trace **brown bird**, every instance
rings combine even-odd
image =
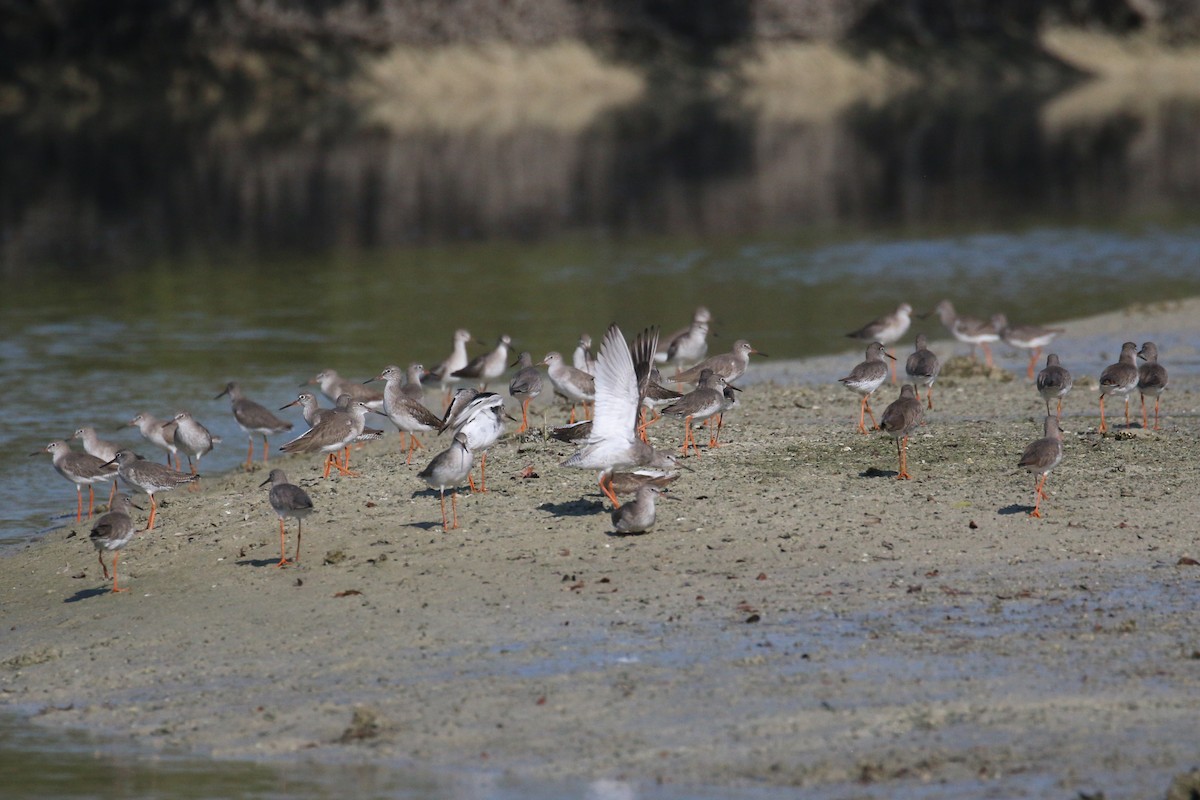
[[[1103,433],[1107,431],[1105,416],[1105,397],[1110,394],[1123,396],[1125,401],[1125,415],[1126,427],[1130,424],[1128,407],[1130,393],[1137,388],[1139,380],[1139,372],[1136,362],[1137,345],[1133,342],[1124,342],[1118,362],[1106,367],[1101,374],[1099,383],[1100,397],[1100,421],[1099,432]]]
[[[696,384],[704,370],[709,369],[716,375],[731,383],[740,378],[748,367],[750,355],[755,354],[766,357],[766,354],[754,348],[747,340],[739,339],[734,343],[730,352],[710,357],[689,369],[673,376],[672,380],[678,383]]]
[[[516,433],[520,434],[528,430],[528,408],[532,400],[540,395],[543,385],[540,372],[533,363],[529,352],[521,352],[514,366],[518,367],[518,371],[511,380],[509,386],[509,392],[510,396],[521,401],[522,405],[522,424]]]
[[[900,397],[886,407],[880,419],[878,429],[892,437],[896,441],[899,459],[898,480],[908,480],[912,477],[907,470],[907,461],[906,457],[908,438],[911,433],[921,422],[923,414],[921,403],[916,394],[915,387],[909,383],[901,387]]]
[[[117,568],[120,550],[132,540],[136,532],[136,526],[132,518],[132,503],[128,495],[119,493],[110,506],[110,511],[98,517],[91,530],[90,539],[97,552],[98,558],[105,579],[110,578],[103,556],[104,551],[113,552],[112,573],[112,593],[118,593],[128,590],[120,588],[118,583]]]
[[[1061,328],[1048,328],[1031,325],[1009,325],[1005,318],[1005,323],[1000,329],[1000,338],[1009,345],[1020,349],[1032,351],[1027,367],[1027,378],[1034,378],[1034,367],[1041,352],[1056,336],[1065,330]]]
[[[928,349],[926,334],[917,334],[914,352],[907,357],[905,368],[906,374],[914,383],[914,390],[917,383],[923,383],[927,388],[927,408],[932,410],[932,387],[940,371],[940,361],[935,353]],[[920,400],[918,390],[916,399]]]
[[[91,518],[94,508],[94,490],[92,484],[99,481],[114,480],[116,476],[116,470],[100,459],[86,453],[72,451],[66,440],[55,440],[46,445],[43,451],[51,453],[54,468],[58,473],[75,484],[77,492],[77,511],[76,522],[83,520],[81,487],[86,484],[89,488],[89,503],[88,518]],[[39,455],[40,451],[35,451],[31,456]]]
[[[662,414],[684,419],[685,432],[682,447],[682,455],[687,456],[689,442],[696,456],[700,455],[693,431],[693,422],[704,422],[721,413],[724,407],[724,399],[723,390],[727,383],[725,379],[706,368],[700,375],[697,388],[662,410]],[[710,436],[709,447],[714,448],[718,446],[715,436]]]
[[[911,324],[912,306],[907,303],[901,303],[894,312],[882,316],[845,336],[869,342],[878,341],[887,346],[897,341],[907,332]],[[892,384],[896,383],[895,360],[895,355],[889,351],[889,355],[892,360],[891,371]]]
[[[303,489],[289,482],[284,471],[278,468],[272,469],[267,479],[259,487],[270,485],[268,500],[279,519],[280,537],[280,560],[276,567],[283,567],[290,563],[299,564],[302,532],[302,521],[314,508],[310,497]],[[289,562],[286,556],[286,535],[285,520],[288,516],[297,520],[296,550],[293,561]]]
[[[157,508],[155,493],[172,489],[181,485],[193,483],[200,479],[200,475],[184,473],[142,458],[130,450],[121,449],[113,460],[104,465],[117,464],[121,479],[129,485],[136,487],[147,493],[151,502],[151,510],[146,530],[153,530]]]
[[[230,397],[232,412],[236,422],[248,436],[248,451],[245,467],[248,471],[253,464],[254,445],[253,438],[255,434],[261,435],[263,440],[263,463],[268,462],[268,435],[281,433],[292,429],[294,424],[279,419],[266,408],[244,396],[238,383],[232,381],[227,383],[224,389],[214,400],[226,395]]]
[[[1052,353],[1047,355],[1045,367],[1038,373],[1035,384],[1039,395],[1045,400],[1047,416],[1050,414],[1049,404],[1051,400],[1057,400],[1057,410],[1055,414],[1056,420],[1061,418],[1062,399],[1071,391],[1073,384],[1073,378],[1070,372],[1061,365],[1057,354]]]
[[[1139,367],[1139,378],[1137,387],[1140,393],[1143,419],[1143,428],[1149,427],[1145,399],[1147,394],[1155,398],[1155,415],[1154,430],[1159,430],[1159,403],[1162,392],[1167,388],[1168,380],[1167,369],[1158,363],[1158,353],[1156,344],[1152,342],[1145,342],[1137,355],[1146,362]]]
[[[1062,432],[1056,417],[1048,414],[1044,422],[1044,436],[1027,445],[1017,465],[1040,477],[1035,488],[1035,505],[1029,516],[1041,518],[1040,501],[1046,497],[1044,488],[1049,472],[1061,462],[1063,455]]]
[[[888,368],[884,358],[891,358],[881,342],[873,342],[866,350],[865,360],[857,364],[847,376],[837,379],[844,385],[861,396],[858,432],[867,433],[864,420],[866,414],[871,416],[873,428],[879,427],[869,405],[869,397],[888,378]]]

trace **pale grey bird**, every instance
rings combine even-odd
[[[274,468],[264,482],[260,484],[260,488],[269,485],[268,499],[279,520],[280,544],[280,560],[276,566],[283,567],[290,563],[299,564],[302,532],[302,522],[314,509],[311,498],[302,488],[289,482],[283,469]],[[288,516],[297,520],[297,529],[295,555],[291,563],[286,557],[286,533],[285,520]]]

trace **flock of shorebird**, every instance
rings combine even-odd
[[[504,334],[486,354],[468,359],[469,331],[455,331],[452,354],[431,371],[416,362],[405,370],[392,365],[364,383],[345,380],[333,370],[322,371],[302,386],[316,385],[336,406],[322,409],[315,395],[307,390],[279,410],[299,405],[308,430],[279,447],[285,453],[325,453],[324,478],[335,468],[344,476],[358,475],[349,468],[351,445],[384,435],[366,424],[368,412],[387,416],[398,430],[407,464],[422,445],[417,434],[451,432],[450,446],[432,458],[417,475],[439,494],[443,531],[458,528],[457,493],[462,484],[486,493],[487,450],[502,437],[508,416],[502,396],[485,388],[515,366],[508,394],[521,404],[521,434],[529,428],[528,405],[543,392],[542,365],[554,392],[572,405],[568,423],[549,432],[557,438],[581,444],[561,466],[597,471],[600,489],[612,503],[611,522],[617,534],[643,533],[655,525],[656,500],[679,475],[680,457],[700,453],[694,430],[708,425],[710,449],[719,447],[724,413],[737,404],[737,385],[756,350],[747,340],[737,340],[729,352],[708,357],[709,311],[701,306],[688,327],[661,340],[657,328],[646,328],[629,341],[615,324],[607,329],[595,356],[589,335],[581,336],[569,364],[560,352],[550,352],[538,363],[525,351],[510,365],[511,338]],[[153,529],[157,511],[155,494],[199,481],[198,462],[221,440],[185,411],[166,421],[142,412],[126,423],[167,453],[166,465],[144,459],[131,450],[101,440],[93,428],[81,427],[71,437],[82,441],[84,452],[72,451],[66,439],[47,444],[55,469],[77,486],[77,523],[83,519],[82,486],[89,487],[88,519],[94,511],[94,484],[113,480],[108,512],[97,518],[90,535],[106,580],[110,577],[104,554],[112,553],[112,591],[119,592],[116,569],[120,551],[138,532],[129,495],[117,492],[115,477],[148,495],[151,507],[145,530]],[[865,359],[839,381],[861,397],[857,430],[867,434],[866,420],[896,441],[899,464],[897,479],[907,479],[908,436],[923,423],[924,408],[933,409],[933,387],[942,365],[921,333],[904,365],[908,381],[877,421],[868,400],[889,378],[896,383],[895,355],[887,350],[908,332],[914,312],[906,302],[896,310],[846,335],[869,342]],[[1033,517],[1040,517],[1047,476],[1062,460],[1061,402],[1073,385],[1072,377],[1052,352],[1034,382],[1046,405],[1044,435],[1026,447],[1017,464],[1037,476]],[[1156,345],[1126,342],[1119,360],[1100,374],[1100,432],[1106,431],[1105,396],[1124,397],[1127,426],[1129,396],[1136,390],[1142,394],[1143,427],[1148,425],[1145,397],[1155,398],[1154,427],[1158,428],[1159,397],[1167,384],[1167,371],[1157,363]],[[1031,379],[1040,352],[1062,329],[1009,325],[1002,314],[985,322],[958,315],[948,299],[934,309],[948,331],[960,342],[982,347],[991,367],[990,343],[1001,341],[1032,352],[1027,373]],[[314,510],[310,496],[276,467],[262,484],[279,521],[280,567],[299,562],[303,519]],[[248,437],[247,470],[253,465],[256,436],[262,436],[264,464],[268,459],[268,436],[290,431],[294,426],[245,396],[236,382],[229,382],[217,398],[228,395],[235,420]],[[654,449],[645,431],[664,415],[685,423],[680,456]],[[441,416],[424,405],[426,388],[433,383],[445,389]],[[286,519],[297,520],[295,556],[286,557]],[[665,387],[659,367],[670,364],[675,388],[696,387],[685,393]],[[477,488],[473,473],[477,454],[480,458],[480,482]],[[479,388],[454,388],[462,381],[478,382]],[[181,470],[179,451],[188,459],[189,471]],[[446,489],[452,490],[449,516],[445,505]],[[635,499],[622,504],[617,496],[633,494]],[[576,406],[583,406],[584,419],[576,421]],[[382,391],[369,385],[382,380]]]

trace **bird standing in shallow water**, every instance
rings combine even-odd
[[[866,434],[865,415],[871,415],[873,429],[878,427],[869,404],[869,397],[888,377],[888,368],[883,358],[889,357],[882,343],[874,342],[867,347],[865,360],[856,365],[848,375],[838,380],[848,388],[860,395],[860,418],[858,424],[858,432]]]
[[[1099,432],[1103,433],[1107,431],[1105,416],[1105,399],[1108,394],[1124,396],[1125,402],[1125,419],[1127,428],[1129,424],[1129,394],[1137,388],[1139,380],[1139,372],[1136,362],[1137,345],[1133,342],[1124,342],[1118,362],[1106,367],[1101,374],[1099,384],[1100,423]]]
[[[280,539],[280,560],[276,566],[283,567],[289,563],[299,564],[302,532],[302,520],[315,509],[308,494],[301,488],[289,482],[283,469],[276,468],[271,470],[268,478],[259,487],[270,485],[268,500],[279,519]],[[294,559],[290,563],[286,556],[286,533],[285,520],[288,516],[297,520],[296,546]]]
[[[1154,421],[1153,430],[1159,430],[1159,403],[1162,392],[1167,388],[1168,376],[1166,368],[1159,364],[1157,347],[1154,342],[1145,342],[1137,355],[1146,362],[1139,367],[1139,377],[1137,387],[1141,396],[1141,402],[1143,421],[1143,428],[1148,428],[1148,421],[1145,398],[1149,395],[1155,398]]]
[[[912,477],[907,470],[907,447],[909,435],[921,423],[923,414],[921,403],[916,395],[915,387],[909,383],[901,387],[900,397],[887,406],[882,414],[878,428],[896,441],[899,459],[899,470],[896,480],[908,480]]]
[[[82,498],[81,489],[84,484],[89,486],[89,508],[87,518],[91,518],[94,508],[94,490],[92,484],[99,481],[115,480],[116,470],[110,467],[111,462],[106,463],[97,458],[86,453],[72,451],[66,440],[55,440],[46,445],[42,450],[51,454],[54,468],[58,473],[75,484],[77,492],[77,511],[76,522],[83,520],[82,511]],[[30,456],[37,456],[43,451],[37,451]]]
[[[1048,413],[1044,422],[1044,436],[1029,444],[1022,453],[1018,466],[1032,473],[1040,476],[1035,488],[1035,506],[1028,516],[1041,518],[1040,503],[1046,496],[1044,488],[1049,472],[1059,464],[1063,457],[1062,431],[1056,418]]]
[[[112,570],[112,593],[128,591],[119,587],[117,569],[120,550],[132,540],[136,532],[136,526],[132,518],[132,503],[128,495],[120,492],[111,505],[110,511],[98,517],[91,530],[89,538],[97,552],[99,562],[105,579],[110,577],[103,555],[105,551],[113,553]]]
[[[1050,414],[1049,404],[1051,400],[1057,400],[1056,420],[1061,418],[1062,399],[1071,391],[1073,384],[1073,378],[1070,372],[1062,366],[1057,354],[1049,353],[1046,359],[1046,366],[1038,373],[1035,384],[1039,394],[1044,400],[1046,404],[1046,415]]]
[[[263,444],[263,459],[264,465],[268,460],[268,435],[281,433],[292,429],[294,424],[279,419],[266,408],[244,396],[238,383],[232,381],[227,383],[224,389],[214,400],[226,395],[230,397],[232,413],[238,426],[248,435],[248,450],[245,469],[250,470],[253,462],[254,446],[253,438],[256,433],[262,436]]]

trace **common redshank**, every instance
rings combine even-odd
[[[672,380],[681,383],[695,384],[704,369],[708,369],[729,383],[737,381],[746,371],[751,354],[764,356],[768,355],[756,349],[745,338],[735,341],[730,352],[709,357],[687,370],[673,376]]]
[[[384,392],[384,411],[403,436],[406,432],[409,437],[406,460],[406,464],[411,464],[412,455],[415,449],[422,446],[415,433],[438,430],[442,420],[419,401],[405,394],[403,383],[407,375],[399,366],[393,365],[387,367],[372,380],[382,380],[386,382]],[[400,446],[404,449],[403,439]]]
[[[228,395],[230,397],[232,412],[236,422],[248,437],[248,449],[245,469],[250,470],[253,462],[254,446],[254,434],[261,435],[263,442],[263,463],[268,462],[268,435],[281,433],[293,429],[293,423],[281,420],[260,404],[245,397],[238,382],[227,382],[224,390],[213,399]]]
[[[907,445],[910,434],[921,423],[923,414],[921,403],[912,384],[904,384],[901,388],[900,397],[886,407],[880,419],[878,429],[893,438],[897,446],[899,465],[897,480],[910,480],[911,476],[907,469]]]
[[[127,484],[143,491],[149,496],[151,503],[151,510],[146,530],[153,530],[157,510],[156,493],[173,489],[181,485],[190,484],[199,480],[200,475],[196,473],[188,474],[144,459],[128,449],[121,449],[111,463],[118,466],[120,476]]]
[[[655,360],[660,363],[673,363],[677,372],[704,359],[709,348],[707,339],[712,318],[708,308],[701,306],[696,309],[689,326],[672,334],[664,339],[660,339],[660,350],[655,355]]]
[[[916,388],[917,384],[924,384],[927,388],[927,408],[931,410],[934,408],[932,401],[932,387],[938,376],[941,366],[938,356],[928,348],[926,335],[922,333],[916,335],[914,352],[908,356],[905,366],[906,375],[913,383],[919,401],[919,392]]]
[[[705,369],[700,375],[696,389],[684,395],[677,401],[663,408],[661,414],[683,419],[685,429],[681,455],[686,456],[690,444],[695,455],[700,455],[694,435],[693,424],[706,421],[722,412],[724,405],[723,390],[727,384],[724,378],[716,374],[710,369]],[[709,448],[715,448],[717,443],[715,435],[710,435]]]
[[[430,487],[439,491],[443,529],[445,531],[459,528],[456,501],[458,489],[467,480],[473,468],[473,455],[467,446],[467,435],[461,432],[456,434],[449,448],[435,456],[427,466],[418,474]],[[453,525],[448,522],[443,501],[447,488],[453,489],[452,498],[452,507]]]
[[[1061,419],[1062,400],[1071,390],[1073,386],[1073,378],[1070,372],[1062,366],[1058,355],[1051,353],[1047,355],[1045,367],[1036,376],[1035,385],[1039,394],[1046,403],[1046,414],[1050,415],[1050,404],[1051,400],[1057,400],[1056,420]]]
[[[1064,328],[1050,328],[1031,325],[1012,325],[1001,315],[1005,323],[1000,329],[1000,337],[1006,343],[1019,349],[1030,351],[1030,359],[1027,366],[1027,378],[1034,379],[1034,368],[1043,348],[1047,346],[1059,334],[1064,332]]]
[[[1124,342],[1118,361],[1105,368],[1100,376],[1099,385],[1100,422],[1099,433],[1107,432],[1105,416],[1105,399],[1107,395],[1122,396],[1125,402],[1125,417],[1126,427],[1130,424],[1128,407],[1129,403],[1129,394],[1138,388],[1139,372],[1136,362],[1137,345],[1133,342]]]
[[[1035,506],[1028,516],[1041,518],[1040,501],[1046,498],[1044,488],[1048,475],[1061,461],[1063,457],[1062,431],[1057,418],[1048,414],[1044,421],[1044,437],[1032,442],[1025,448],[1017,466],[1039,476],[1035,489]]]
[[[907,303],[900,303],[894,311],[875,319],[858,329],[846,334],[847,337],[869,342],[879,341],[887,348],[904,336],[911,324],[912,306]],[[892,384],[896,383],[896,375],[895,354],[889,350],[889,355],[892,359],[891,374]]]
[[[171,467],[174,458],[174,468],[178,470],[180,466],[178,455],[178,448],[174,441],[174,433],[177,427],[174,419],[166,420],[161,420],[149,413],[141,412],[131,419],[127,426],[137,427],[141,435],[149,442],[167,451],[167,465]]]
[[[302,522],[314,509],[311,498],[302,488],[289,482],[283,469],[273,468],[265,482],[260,484],[260,488],[270,485],[268,499],[279,520],[280,546],[280,560],[276,567],[284,567],[289,563],[299,564],[302,532]],[[297,520],[296,546],[294,559],[290,562],[286,557],[286,533],[285,520],[289,517]]]
[[[486,471],[487,451],[502,436],[506,415],[503,406],[503,399],[498,393],[480,392],[472,388],[464,388],[457,391],[438,429],[439,434],[447,430],[465,435],[467,448],[474,454],[481,453],[481,481],[478,489],[469,473],[468,480],[472,491],[486,492]]]
[[[104,557],[105,552],[112,552],[112,593],[129,591],[119,587],[117,568],[120,550],[132,540],[136,532],[136,526],[132,517],[133,506],[130,497],[122,492],[115,497],[108,512],[98,517],[90,531],[89,538],[97,552],[98,560],[106,580],[110,577]]]
[[[89,504],[87,518],[91,518],[94,508],[94,483],[115,479],[116,471],[105,462],[86,453],[72,451],[66,440],[56,440],[47,444],[42,450],[29,454],[35,456],[45,451],[51,454],[53,467],[61,475],[75,484],[77,493],[77,511],[76,522],[83,520],[82,507],[82,486],[87,485],[89,489]]]
[[[519,369],[509,383],[509,395],[521,402],[522,414],[522,423],[516,433],[521,434],[528,430],[528,408],[532,400],[540,395],[543,384],[540,372],[534,364],[530,352],[521,352],[514,366]]]
[[[860,395],[860,418],[858,424],[858,432],[866,434],[867,430],[865,426],[865,415],[871,415],[873,429],[878,426],[869,404],[869,397],[888,378],[888,368],[884,358],[891,358],[881,342],[873,342],[867,347],[864,361],[857,364],[847,376],[837,379],[849,389]]]
[[[572,403],[568,425],[575,422],[575,407],[577,403],[583,403],[585,416],[590,417],[588,404],[595,399],[596,392],[594,376],[568,365],[558,351],[551,351],[540,363],[548,367],[547,374],[556,390],[567,398]]]
[[[1148,428],[1148,419],[1145,399],[1148,394],[1155,399],[1153,430],[1159,430],[1159,404],[1161,395],[1168,385],[1168,376],[1166,368],[1158,362],[1158,351],[1155,342],[1145,342],[1137,355],[1146,362],[1139,367],[1139,378],[1137,387],[1141,396],[1141,404],[1143,420],[1143,428]]]
[[[503,375],[508,365],[509,351],[511,344],[511,339],[509,335],[503,334],[499,338],[494,349],[469,361],[465,366],[450,374],[457,379],[474,379],[479,381],[481,390],[485,390],[489,382]]]

